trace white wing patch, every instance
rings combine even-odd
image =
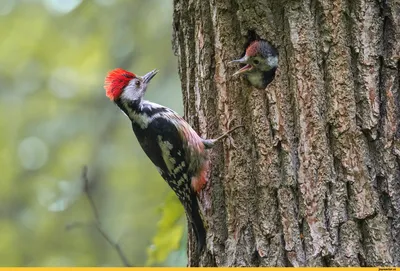
[[[146,129],[151,121],[153,120],[150,118],[145,114],[139,114],[133,111],[132,111],[130,112],[129,113],[129,117],[143,129]]]
[[[161,135],[158,135],[158,143],[160,147],[162,154],[163,159],[169,172],[172,174],[175,168],[176,160],[171,156],[170,151],[172,150],[173,146],[169,141],[163,141]]]

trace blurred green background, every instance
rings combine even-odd
[[[186,266],[186,223],[181,206],[139,146],[131,128],[129,121],[105,95],[103,84],[106,73],[113,68],[122,67],[141,75],[155,68],[161,70],[149,86],[146,98],[172,108],[179,113],[183,111],[176,59],[171,48],[172,0],[0,0],[0,230],[0,266],[122,266],[121,261],[116,252],[95,229],[93,212],[82,189],[81,173],[83,165],[88,165],[91,191],[100,214],[101,225],[114,241],[118,241],[131,264],[138,266]]]

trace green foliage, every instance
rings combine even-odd
[[[162,217],[158,223],[157,232],[153,239],[153,243],[147,250],[148,254],[148,258],[147,265],[161,264],[166,261],[167,257],[173,252],[179,249],[183,234],[184,230],[184,227],[182,223],[183,214],[184,214],[183,208],[181,204],[175,194],[171,191],[169,192],[162,209]]]
[[[170,242],[176,250],[181,239],[185,220],[176,218],[182,216],[182,210],[175,205],[165,204],[170,216],[174,217],[175,224],[164,225],[161,229],[164,233],[174,232],[173,238],[158,231],[157,223],[162,215],[155,210],[164,202],[169,188],[139,146],[127,119],[105,95],[103,85],[106,72],[116,67],[126,68],[140,75],[156,67],[160,72],[148,88],[147,98],[182,112],[182,102],[175,58],[172,53],[171,45],[172,1],[144,0],[26,1],[3,0],[0,5],[0,159],[0,266],[120,266],[121,262],[117,254],[93,227],[83,226],[66,231],[65,226],[72,223],[87,225],[93,222],[92,212],[81,190],[80,175],[83,164],[88,164],[93,195],[100,213],[102,225],[114,240],[118,241],[132,263],[144,266],[148,260],[146,248],[154,241],[164,253],[154,254],[154,262],[160,265],[181,265],[173,261],[160,262],[170,250],[165,247],[165,242]]]

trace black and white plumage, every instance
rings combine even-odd
[[[196,194],[203,188],[207,181],[207,175],[209,162],[207,156],[206,149],[211,148],[215,142],[224,137],[238,127],[236,127],[224,135],[216,139],[202,139],[183,118],[169,108],[142,99],[148,84],[158,71],[154,70],[141,77],[122,69],[115,69],[108,74],[105,81],[106,94],[128,117],[131,121],[133,130],[143,150],[156,167],[161,175],[178,197],[184,208],[188,219],[194,230],[196,236],[198,251],[204,247],[206,240],[206,231],[200,213]]]

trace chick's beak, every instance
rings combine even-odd
[[[249,64],[246,65],[234,73],[233,76],[235,76],[243,73],[247,71],[251,71],[249,70],[254,69],[252,68],[254,67]]]
[[[159,72],[157,71],[159,70],[155,69],[151,71],[146,74],[142,77],[143,82],[147,84],[147,83],[151,81],[151,79]]]
[[[248,59],[248,58],[246,55],[241,58],[236,60],[231,61],[227,64],[237,63],[244,64],[246,64],[245,66],[241,68],[232,75],[235,76],[239,74],[243,73],[252,69],[254,67],[249,64],[247,64]]]

